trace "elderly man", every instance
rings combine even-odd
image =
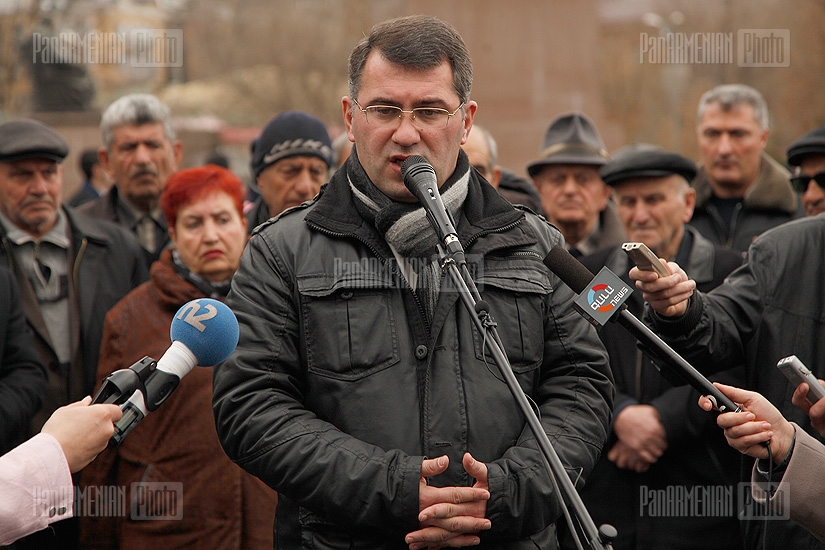
[[[534,186],[498,164],[498,150],[496,141],[488,130],[474,123],[473,128],[462,148],[467,155],[470,163],[501,195],[513,204],[520,204],[528,207],[535,212],[543,214],[541,206],[541,200]]]
[[[645,548],[690,549],[740,548],[739,522],[732,508],[728,514],[709,513],[687,517],[654,512],[645,506],[647,496],[674,486],[687,486],[712,493],[719,488],[734,492],[739,475],[739,456],[728,447],[713,417],[695,406],[699,394],[682,382],[675,387],[659,371],[651,359],[637,347],[635,339],[620,326],[610,322],[599,330],[608,352],[616,383],[617,397],[614,404],[612,431],[604,454],[582,491],[582,497],[597,524],[610,523],[618,529],[619,537],[614,543],[615,550],[628,550]],[[688,185],[697,172],[694,163],[685,157],[647,144],[623,147],[600,171],[601,178],[613,189],[619,215],[629,240],[644,243],[659,257],[681,261],[703,289],[708,290],[720,284],[726,275],[741,263],[741,255],[728,249],[714,245],[687,224],[693,212],[696,192]],[[603,249],[581,260],[594,273],[606,265],[630,285],[628,273],[633,264],[619,246]],[[642,315],[644,302],[637,291],[626,304],[636,316]],[[740,379],[728,372],[725,381],[739,384]],[[706,535],[697,541],[696,531]]]
[[[63,161],[68,153],[68,144],[51,128],[34,120],[19,119],[0,124],[0,261],[6,262],[14,273],[20,286],[26,321],[34,334],[35,346],[48,374],[48,388],[41,410],[34,418],[33,429],[38,431],[49,415],[61,406],[81,399],[92,392],[95,381],[104,317],[108,310],[133,288],[148,278],[139,245],[132,234],[114,225],[89,218],[61,204],[63,185]],[[51,544],[70,545],[77,534],[64,524],[58,524],[56,537],[47,531],[33,544],[39,548],[49,548]]]
[[[757,90],[742,84],[721,85],[705,93],[699,101],[696,129],[702,164],[692,184],[697,194],[697,204],[691,224],[712,242],[744,252],[756,236],[769,229],[805,214],[788,181],[790,175],[787,170],[764,152],[769,133],[769,117],[766,102]]]
[[[265,127],[253,146],[252,168],[260,195],[247,213],[248,229],[250,233],[259,225],[288,208],[299,205],[315,196],[327,178],[332,161],[332,144],[325,125],[316,117],[300,111],[289,111],[277,115]]]
[[[168,177],[178,169],[182,156],[182,144],[176,138],[168,108],[154,96],[147,94],[133,94],[119,98],[106,109],[101,118],[100,128],[103,145],[98,152],[101,163],[114,182],[113,188],[98,199],[80,207],[80,211],[92,217],[115,222],[135,233],[144,251],[145,263],[148,269],[169,244],[168,227],[159,207],[159,198]]]
[[[218,434],[230,458],[280,492],[276,518],[276,548],[299,549],[309,540],[328,548],[412,549],[477,545],[481,548],[553,548],[561,505],[524,418],[496,372],[466,308],[438,265],[437,239],[422,206],[404,184],[400,165],[417,154],[428,159],[468,257],[478,263],[479,291],[499,320],[501,340],[523,389],[539,410],[542,425],[565,465],[586,476],[598,458],[607,428],[612,389],[606,354],[593,327],[572,309],[574,295],[541,261],[562,238],[558,231],[534,214],[514,208],[474,172],[461,148],[471,130],[478,103],[471,100],[472,66],[464,41],[451,26],[431,16],[412,16],[379,23],[352,51],[349,62],[349,95],[342,98],[343,121],[356,147],[316,199],[269,221],[252,233],[227,301],[241,324],[237,351],[215,371],[213,403]]]
[[[574,256],[589,254],[600,248],[615,245],[624,241],[625,235],[615,211],[615,205],[610,199],[611,191],[598,176],[599,168],[606,163],[609,157],[601,137],[592,122],[582,113],[574,112],[560,116],[551,122],[546,132],[539,159],[530,163],[527,170],[540,194],[543,208],[551,222],[559,228],[565,239],[567,247]]]
[[[825,126],[822,126],[804,135],[790,145],[787,150],[788,164],[794,167],[794,174],[790,181],[795,191],[799,194],[807,216],[812,216],[825,212]]]

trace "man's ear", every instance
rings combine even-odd
[[[111,171],[110,159],[108,149],[105,147],[100,147],[98,150],[98,155],[99,163],[110,177],[113,178],[113,175]]]

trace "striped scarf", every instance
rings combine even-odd
[[[408,281],[424,307],[427,318],[431,322],[441,285],[442,273],[437,252],[438,239],[420,203],[403,203],[392,200],[381,192],[370,180],[358,161],[354,147],[347,165],[347,175],[350,187],[356,200],[355,205],[361,215],[375,227],[393,249],[405,259],[408,265],[416,275],[416,281]],[[444,204],[454,220],[458,219],[468,191],[470,168],[466,155],[461,151],[453,174],[440,190]],[[400,270],[406,274],[407,270]]]

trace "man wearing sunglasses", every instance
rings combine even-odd
[[[812,216],[825,212],[825,126],[822,126],[804,135],[790,145],[787,151],[788,164],[794,168],[793,176],[790,180],[793,188],[799,194],[804,207],[806,216]]]

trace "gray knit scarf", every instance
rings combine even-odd
[[[420,203],[403,203],[392,200],[381,192],[369,179],[357,159],[357,154],[354,147],[346,169],[349,184],[355,198],[355,205],[361,215],[374,226],[385,239],[407,262],[417,275],[415,291],[424,307],[427,318],[431,322],[441,284],[442,273],[439,265],[437,250],[438,239]],[[468,191],[470,168],[466,155],[461,151],[455,172],[440,190],[445,206],[457,222]]]

